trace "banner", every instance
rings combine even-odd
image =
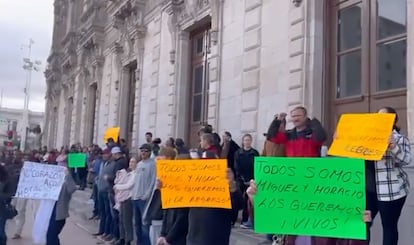
[[[86,159],[87,157],[85,153],[69,153],[68,156],[68,167],[70,168],[74,168],[78,167],[82,168],[86,167]]]
[[[336,156],[356,158],[359,158],[367,160],[381,160],[388,146],[388,142],[391,135],[392,130],[395,118],[395,114],[381,113],[372,113],[370,114],[344,114],[341,116],[336,129],[336,136],[328,152],[329,155]]]
[[[118,141],[119,134],[120,130],[120,127],[112,127],[114,128],[109,128],[105,131],[104,138],[104,142],[107,143],[109,138],[112,138],[116,144]]]
[[[50,200],[58,200],[59,195],[65,178],[65,167],[60,166],[43,164],[31,162],[25,162],[21,171],[18,185],[16,193],[17,198],[33,199]]]
[[[364,161],[360,159],[334,158],[291,158],[257,157],[255,161],[255,179],[258,190],[257,194],[254,198],[254,206],[255,232],[269,234],[281,234],[356,239],[366,239],[366,226],[362,219],[362,215],[365,208],[365,174]]]
[[[224,159],[212,159],[210,160],[205,159],[201,160],[157,160],[157,175],[162,184],[161,193],[162,205],[163,209],[172,208],[196,207],[219,208],[231,209],[231,203],[229,187],[229,183],[227,179],[227,161]]]

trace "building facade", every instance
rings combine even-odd
[[[58,147],[79,142],[86,145],[93,143],[103,144],[103,136],[106,129],[115,126],[121,127],[120,137],[126,139],[133,148],[143,142],[145,132],[150,131],[156,136],[164,139],[169,136],[185,138],[192,146],[197,143],[196,133],[202,123],[210,123],[218,132],[231,131],[237,141],[243,133],[252,133],[259,149],[264,139],[263,135],[275,114],[303,104],[307,107],[310,115],[321,119],[328,130],[332,133],[340,114],[347,112],[373,112],[384,106],[396,107],[400,115],[400,126],[414,141],[414,85],[413,69],[414,63],[414,6],[412,0],[182,0],[55,0],[55,17],[53,41],[46,72],[47,88],[47,102],[44,144],[50,147]]]
[[[24,128],[25,126],[23,122],[24,110],[18,109],[0,108],[0,148],[13,149],[18,149],[21,145],[20,141],[24,138],[21,134],[26,133],[27,135],[25,145],[27,150],[34,149],[38,149],[42,146],[40,141],[42,136],[41,132],[36,132],[36,129],[39,128],[43,131],[44,116],[44,112],[35,112],[29,111],[28,116],[28,122],[29,122],[27,130]]]

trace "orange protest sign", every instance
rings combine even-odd
[[[395,114],[390,114],[373,113],[369,114],[345,114],[341,116],[336,129],[336,136],[328,152],[329,155],[364,159],[367,160],[381,160],[388,146],[389,137],[390,137],[395,118]]]
[[[104,142],[107,143],[109,138],[112,138],[116,143],[118,140],[120,129],[120,127],[112,127],[114,128],[109,128],[105,131],[104,138]]]
[[[162,184],[161,193],[162,209],[173,208],[195,207],[216,208],[220,208],[231,209],[231,203],[229,185],[227,178],[227,161],[224,159],[203,159],[199,160],[157,160],[157,175]]]

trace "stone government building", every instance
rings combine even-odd
[[[47,89],[47,105],[44,143],[52,148],[79,142],[85,145],[96,143],[101,144],[106,127],[121,126],[121,135],[134,148],[143,142],[145,132],[149,131],[164,139],[168,136],[182,137],[193,145],[197,143],[196,132],[202,123],[210,123],[220,132],[227,130],[233,133],[237,141],[243,133],[253,133],[257,146],[262,146],[263,136],[274,114],[303,104],[309,109],[310,115],[321,119],[332,133],[339,115],[346,112],[373,112],[385,105],[396,107],[400,114],[400,124],[414,141],[414,131],[411,126],[414,121],[414,79],[413,75],[414,61],[414,6],[411,0],[179,0],[55,0],[55,16],[53,41],[46,71]]]

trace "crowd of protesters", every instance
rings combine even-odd
[[[59,151],[43,149],[26,155],[16,150],[13,154],[2,152],[0,161],[6,163],[0,170],[0,201],[9,202],[14,185],[9,183],[9,176],[18,176],[24,160],[68,167],[67,158],[69,153],[86,153],[85,167],[69,168],[66,184],[68,196],[62,197],[61,202],[66,202],[66,210],[76,182],[80,191],[91,186],[94,209],[90,219],[99,220],[99,229],[95,236],[103,242],[119,245],[128,245],[134,241],[138,245],[229,245],[231,229],[239,222],[242,229],[250,229],[254,228],[253,201],[257,190],[254,180],[254,158],[258,156],[301,157],[321,157],[321,148],[327,137],[325,130],[317,119],[310,119],[305,108],[299,107],[291,111],[289,115],[295,128],[286,130],[286,113],[277,114],[265,134],[266,139],[261,154],[253,147],[253,137],[249,134],[243,135],[240,146],[233,140],[230,132],[224,132],[222,136],[216,133],[210,125],[203,126],[199,131],[200,145],[196,148],[189,148],[182,139],[167,138],[164,145],[159,137],[154,139],[151,132],[145,134],[145,143],[140,146],[136,155],[131,154],[124,139],[108,139],[106,147],[102,149],[95,145],[83,148],[80,143]],[[232,209],[200,208],[161,209],[161,192],[162,184],[157,179],[155,163],[159,159],[212,159],[215,158],[227,159],[228,165],[227,175],[231,194]],[[366,162],[367,196],[367,209],[361,216],[367,224],[368,233],[376,214],[380,212],[384,231],[383,245],[396,245],[398,240],[398,220],[408,192],[408,179],[402,167],[408,164],[411,160],[410,146],[407,138],[401,135],[397,123],[397,117],[388,148],[383,160],[376,163]],[[370,236],[367,241],[330,238],[276,235],[269,234],[263,244],[304,245],[346,245],[369,244]],[[68,215],[67,212],[53,224],[53,231],[48,232],[48,245],[59,244],[58,236]],[[19,239],[24,222],[20,214],[24,215],[24,203],[19,205],[15,204],[19,212],[13,239]],[[4,229],[5,219],[0,216],[0,245],[6,240]],[[386,107],[378,112],[382,113],[396,113],[394,109]],[[397,179],[386,179],[389,174]]]

